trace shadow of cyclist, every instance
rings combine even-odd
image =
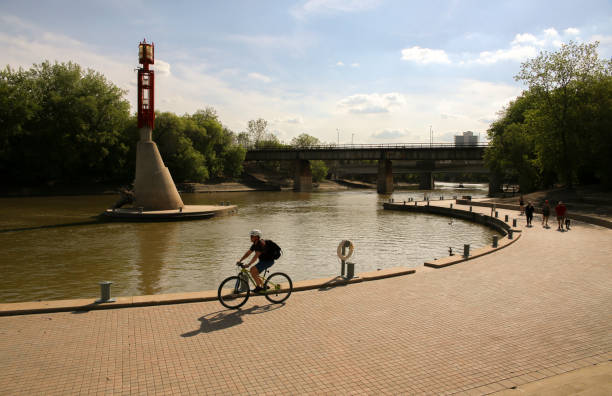
[[[270,304],[262,306],[258,306],[256,305],[247,309],[229,310],[218,311],[203,316],[197,319],[201,322],[200,328],[180,335],[182,337],[191,337],[203,333],[208,333],[232,327],[240,324],[243,322],[242,317],[243,315],[252,314],[261,314],[283,307],[284,303],[279,304]]]

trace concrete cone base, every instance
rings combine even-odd
[[[140,222],[173,221],[195,220],[204,219],[236,213],[237,209],[236,205],[223,206],[205,205],[186,205],[182,209],[168,210],[155,210],[151,211],[141,210],[138,207],[128,208],[108,209],[102,213],[103,217],[109,220],[119,221]]]

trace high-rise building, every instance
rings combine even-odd
[[[468,145],[477,145],[478,143],[478,135],[473,135],[475,134],[471,131],[467,131],[460,135],[455,135],[454,140],[455,138],[455,145],[457,146]]]

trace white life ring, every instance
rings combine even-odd
[[[338,246],[337,250],[337,254],[340,259],[344,261],[346,260],[353,254],[354,250],[354,246],[351,241],[346,240],[342,240]],[[342,248],[346,245],[344,244],[348,242],[349,246],[349,250],[347,254],[346,255],[342,255]]]

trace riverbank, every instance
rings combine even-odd
[[[599,186],[579,186],[572,189],[562,188],[558,188],[538,191],[523,195],[524,203],[531,202],[537,210],[541,208],[545,200],[548,200],[552,210],[559,201],[563,201],[568,210],[568,216],[575,214],[584,215],[610,221],[612,221],[612,191],[609,191]],[[507,205],[511,205],[518,211],[520,195],[518,192],[513,196],[488,198],[482,202],[486,202]],[[554,218],[554,210],[551,217]]]
[[[66,312],[0,317],[3,336],[0,340],[0,385],[8,394],[89,393],[119,393],[127,391],[154,394],[185,393],[242,394],[262,386],[271,393],[318,394],[322,393],[457,394],[483,395],[505,390],[507,394],[554,394],[565,391],[588,394],[609,394],[611,389],[609,360],[612,356],[612,342],[609,319],[611,291],[604,280],[610,279],[611,231],[579,223],[566,233],[539,227],[525,228],[524,218],[515,211],[510,216],[518,219],[524,236],[502,253],[487,255],[443,269],[418,268],[415,274],[338,287],[323,287],[294,294],[284,305],[274,305],[257,296],[240,310],[222,310],[216,301],[81,312]],[[228,383],[227,372],[243,372],[265,359],[269,376],[236,376]],[[274,335],[263,344],[244,337],[262,330]],[[488,208],[473,208],[489,214]]]

